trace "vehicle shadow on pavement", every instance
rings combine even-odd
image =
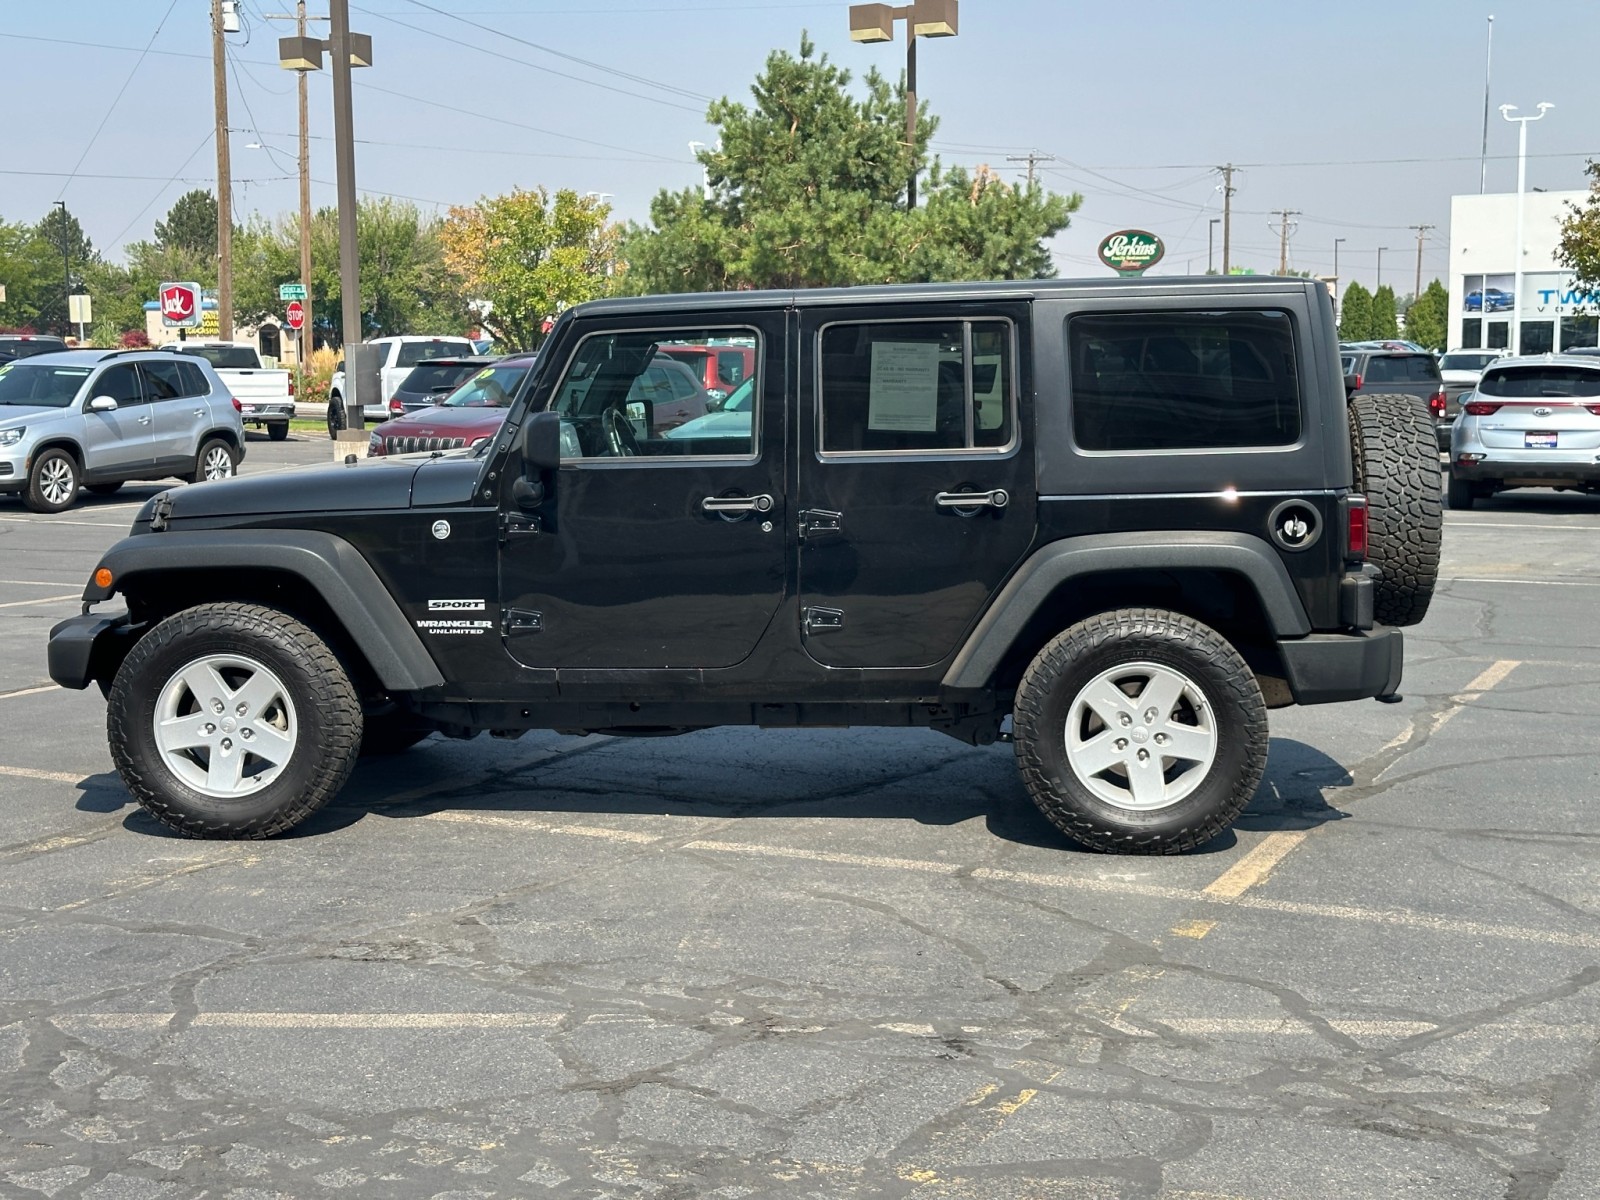
[[[1267,771],[1252,800],[1235,824],[1235,829],[1253,832],[1269,832],[1312,829],[1325,823],[1347,819],[1351,814],[1328,803],[1324,790],[1352,787],[1355,781],[1343,765],[1316,747],[1290,738],[1272,738]]]

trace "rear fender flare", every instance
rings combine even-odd
[[[193,571],[213,572],[226,569],[277,570],[298,577],[318,593],[337,618],[384,688],[390,691],[413,691],[442,685],[445,679],[396,601],[361,554],[348,541],[317,531],[228,530],[224,531],[175,531],[127,537],[112,546],[102,557],[98,566],[110,569],[113,586],[101,589],[91,580],[82,597],[87,605],[110,599],[114,592],[136,589],[142,577]]]
[[[1184,533],[1101,534],[1070,538],[1045,546],[1027,558],[990,605],[943,677],[945,688],[985,688],[1032,616],[1063,583],[1109,572],[1129,570],[1210,570],[1243,576],[1260,600],[1275,639],[1304,637],[1312,627],[1285,565],[1263,539],[1240,533],[1199,531]]]

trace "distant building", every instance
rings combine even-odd
[[[275,318],[269,317],[258,326],[235,326],[233,341],[253,343],[263,360],[274,360],[279,367],[293,367],[296,363],[296,338],[293,332],[281,326]],[[144,303],[145,331],[153,347],[179,340],[179,330],[162,324],[159,302],[151,300]],[[220,329],[215,298],[208,295],[202,299],[202,323],[199,328],[188,331],[188,336],[197,340],[215,340]]]
[[[1589,196],[1588,191],[1528,192],[1524,197],[1524,244],[1521,250],[1523,276],[1520,296],[1515,296],[1517,197],[1516,193],[1452,196],[1448,286],[1451,298],[1450,348],[1510,348],[1513,308],[1521,308],[1521,353],[1536,354],[1596,343],[1600,327],[1600,294],[1577,290],[1572,273],[1557,262],[1559,223],[1567,214],[1569,203],[1582,204]]]

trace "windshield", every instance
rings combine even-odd
[[[530,369],[528,365],[485,368],[449,395],[442,403],[449,407],[508,407],[519,385]]]
[[[1444,355],[1439,364],[1442,370],[1465,371],[1480,371],[1501,356],[1493,353],[1453,353]]]
[[[395,365],[401,367],[412,366],[435,358],[469,356],[474,353],[471,343],[463,339],[442,340],[400,343]]]
[[[441,363],[437,365],[422,365],[415,368],[405,377],[398,390],[408,393],[423,394],[449,392],[480,368],[472,364],[450,363]]]
[[[746,381],[733,391],[724,403],[721,410],[725,412],[736,411],[749,411],[752,406],[752,399],[754,392],[754,377]]]
[[[70,404],[90,373],[90,368],[29,364],[25,362],[11,362],[0,366],[0,405],[64,408]]]
[[[1529,399],[1579,397],[1586,398],[1600,396],[1600,372],[1579,367],[1551,366],[1504,368],[1487,372],[1478,386],[1479,394],[1493,397]]]
[[[212,345],[179,345],[166,348],[177,353],[204,358],[216,368],[229,369],[261,369],[261,363],[255,351],[248,347]]]

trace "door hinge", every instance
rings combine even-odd
[[[521,633],[537,633],[543,630],[543,614],[538,611],[514,608],[509,608],[504,611],[502,618],[502,628],[504,634]]]
[[[508,511],[500,513],[499,532],[499,539],[502,543],[514,536],[535,535],[542,532],[543,526],[539,516],[516,511]]]
[[[150,526],[152,532],[163,532],[167,527],[173,505],[171,495],[164,494],[157,497],[153,504],[152,509]]]
[[[821,633],[843,629],[845,613],[841,610],[824,607],[806,607],[803,611],[803,629],[806,634]]]
[[[808,509],[800,512],[799,529],[799,538],[804,541],[813,541],[842,534],[842,514],[838,512]]]

